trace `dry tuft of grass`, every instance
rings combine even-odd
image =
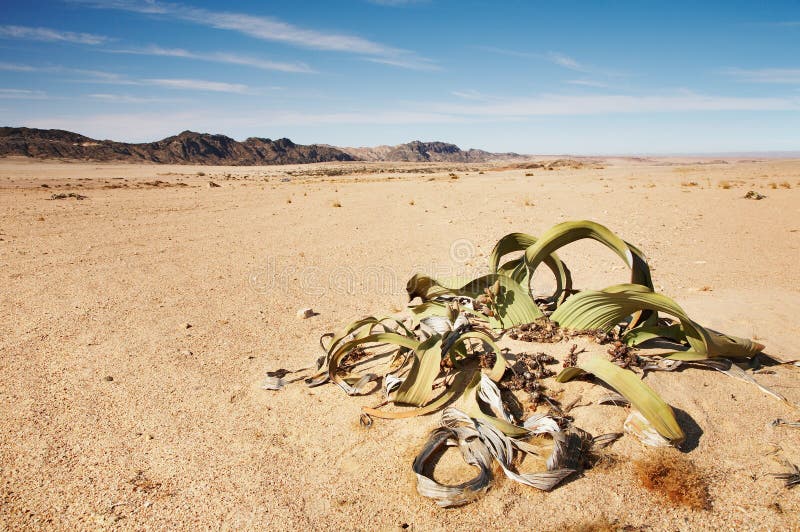
[[[414,206],[415,205],[415,201],[412,199],[407,203],[411,206]]]
[[[604,517],[588,521],[583,521],[566,526],[561,530],[567,530],[571,532],[613,532],[622,529],[616,524]]]
[[[336,208],[341,208],[342,206],[342,204],[337,200],[332,203],[332,206]]]
[[[777,189],[778,187],[776,183],[774,182],[770,182],[769,185],[770,188],[773,189]]]
[[[686,182],[681,182],[681,186],[688,187],[694,187],[698,186],[698,183],[694,181],[690,181]]]
[[[731,184],[729,181],[725,180],[719,182],[719,187],[723,189],[730,189],[732,185]]]
[[[450,173],[449,175],[450,179],[459,179],[459,177],[458,175],[454,173]]]
[[[149,494],[157,490],[162,486],[161,482],[153,481],[146,476],[143,471],[139,470],[133,478],[129,480],[129,483],[133,485],[135,491],[143,492]]]
[[[791,189],[791,184],[787,181],[783,181],[785,182],[780,183],[780,187],[787,189]]]
[[[525,173],[525,176],[527,177],[531,177],[535,174],[531,173]]]
[[[634,463],[635,473],[641,485],[650,490],[658,493],[673,503],[695,509],[710,509],[710,498],[707,481],[694,463],[673,450],[663,450]]]

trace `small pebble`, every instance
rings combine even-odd
[[[183,323],[181,327],[185,329],[193,328],[191,327],[193,326],[189,323]]]
[[[112,376],[109,375],[109,376],[104,377],[104,380],[108,382],[110,382],[114,380]]]
[[[296,314],[297,318],[304,319],[314,316],[314,312],[312,308],[305,308],[298,310]]]

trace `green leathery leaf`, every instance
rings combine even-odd
[[[523,263],[518,266],[512,276],[516,281],[521,282],[527,277],[529,291],[533,272],[546,257],[550,256],[558,249],[573,242],[583,239],[593,239],[605,245],[614,251],[632,271],[631,278],[632,282],[646,286],[653,287],[648,266],[643,254],[639,249],[627,243],[604,226],[598,223],[584,220],[559,223],[546,231],[534,244],[526,249]],[[647,316],[642,316],[636,318],[637,322]]]
[[[567,382],[585,373],[585,371],[580,368],[576,366],[571,366],[564,368],[556,377],[557,382]]]
[[[476,279],[462,288],[466,293],[475,294],[472,297],[482,294],[485,289],[499,282],[500,290],[495,299],[495,308],[497,315],[489,318],[490,326],[495,329],[503,329],[526,323],[530,323],[544,315],[525,289],[510,277],[498,274],[490,274]]]
[[[644,253],[638,248],[629,242],[625,241],[625,242],[632,254],[633,264],[631,268],[632,271],[631,284],[637,284],[646,286],[652,289],[654,288],[649,267]]]
[[[433,384],[440,372],[441,368],[442,352],[441,353],[442,338],[438,335],[433,335],[419,345],[415,352],[415,356],[411,370],[393,397],[393,402],[418,406],[424,406],[429,402],[432,394]]]
[[[332,356],[342,342],[352,335],[351,340],[358,340],[372,333],[376,327],[381,326],[385,332],[393,332],[400,331],[409,337],[414,338],[414,335],[402,321],[392,317],[377,318],[373,316],[368,317],[352,322],[346,326],[343,330],[336,334],[328,333],[321,336],[319,342],[320,346],[325,354],[318,362],[317,372],[308,379],[313,387],[328,381],[329,368]],[[397,327],[393,330],[383,322],[389,322]],[[327,346],[324,342],[325,338],[331,338]]]
[[[525,289],[508,276],[497,274],[489,274],[478,278],[466,283],[447,281],[438,281],[427,276],[416,273],[409,281],[407,285],[407,290],[411,299],[419,297],[425,302],[440,296],[464,296],[472,298],[484,294],[484,290],[499,282],[500,292],[496,298],[496,305],[497,317],[489,317],[490,327],[495,328],[507,328],[525,323],[529,323],[543,316],[541,311]]]
[[[362,407],[363,412],[375,417],[386,419],[399,419],[419,416],[428,414],[439,410],[443,408],[449,403],[463,395],[465,389],[472,378],[472,374],[477,372],[474,370],[463,370],[454,375],[452,384],[439,396],[423,407],[409,410],[397,411],[389,411],[368,407]]]
[[[520,257],[521,258],[510,260],[500,265],[494,273],[497,273],[508,276],[512,276],[513,273],[520,264],[524,258]],[[527,280],[527,275],[524,279]],[[523,282],[519,284],[524,284]]]
[[[481,410],[478,398],[478,394],[481,380],[481,374],[477,370],[463,392],[461,403],[462,403],[461,409],[471,417],[488,422],[508,436],[514,436],[518,437],[531,435],[529,430],[512,424],[504,420],[485,413]]]
[[[391,317],[377,318],[373,316],[368,317],[352,322],[339,333],[332,336],[330,342],[326,348],[320,339],[320,344],[326,352],[328,356],[334,351],[338,344],[351,334],[357,339],[362,338],[372,333],[373,329],[378,326],[382,326],[385,332],[390,332],[390,329],[383,323],[387,321],[391,321],[400,328],[404,330],[409,336],[414,336],[401,321]]]
[[[537,238],[531,235],[523,233],[510,233],[499,240],[491,252],[489,260],[490,264],[490,271],[510,276],[523,261],[523,258],[515,259],[499,264],[502,257],[510,253],[526,250],[537,242]],[[556,282],[556,289],[551,298],[559,303],[572,289],[572,280],[570,271],[555,253],[551,253],[544,258],[544,262],[554,275]],[[528,276],[533,273],[525,269],[525,277],[516,280],[521,285],[528,285]]]
[[[420,346],[420,342],[414,338],[395,333],[376,333],[348,341],[339,345],[331,355],[328,362],[328,373],[329,379],[347,391],[347,388],[340,383],[345,381],[337,373],[341,359],[352,349],[362,344],[375,343],[386,343],[409,349],[416,350]]]
[[[415,328],[420,322],[423,319],[430,316],[440,316],[445,317],[453,321],[452,309],[448,304],[437,301],[427,301],[417,305],[413,305],[408,307],[412,314],[412,324]]]
[[[567,382],[583,372],[591,373],[606,383],[627,399],[653,426],[663,437],[675,444],[680,443],[685,437],[683,432],[676,420],[672,408],[632,371],[620,367],[608,361],[598,357],[594,357],[580,364],[575,368],[567,368],[556,377],[556,382]]]
[[[654,292],[646,286],[631,284],[613,285],[601,291],[587,290],[571,296],[549,317],[563,327],[576,330],[591,330],[598,329],[607,331],[628,317],[642,310],[648,310],[667,313],[680,321],[683,332],[692,351],[708,358],[718,357],[739,358],[751,357],[764,349],[763,345],[749,340],[721,334],[701,326],[689,318],[685,311],[671,298]]]
[[[687,340],[681,326],[678,323],[666,326],[657,325],[653,326],[643,325],[630,330],[622,338],[628,346],[636,346],[653,339],[658,338],[666,338],[680,343]]]
[[[444,353],[443,356],[447,356],[460,344],[469,339],[478,339],[489,345],[496,355],[496,362],[488,376],[494,381],[499,382],[506,370],[507,361],[499,347],[489,335],[480,331],[470,331],[460,335],[455,343],[451,345],[447,353]]]

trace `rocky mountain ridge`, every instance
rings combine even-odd
[[[226,136],[188,131],[158,141],[146,143],[126,143],[107,140],[97,140],[66,130],[5,127],[0,127],[0,157],[17,156],[45,159],[96,161],[143,162],[171,164],[228,165],[264,165],[297,164],[338,161],[444,162],[483,162],[524,158],[516,153],[492,153],[476,149],[462,150],[456,145],[447,143],[414,141],[394,146],[343,148],[323,144],[301,145],[284,138],[276,140],[252,137],[241,142]]]
[[[240,142],[226,136],[185,131],[177,135],[153,142],[136,144],[94,139],[68,131],[0,127],[0,156],[25,156],[34,158],[103,161],[146,162],[170,164],[231,165],[252,165],[295,164],[334,161],[352,161],[353,157],[342,151],[332,147],[319,145],[299,145],[286,138],[275,140],[253,137]]]
[[[345,147],[340,149],[357,159],[367,161],[442,162],[483,162],[523,158],[524,156],[514,153],[493,153],[477,149],[462,150],[456,145],[437,141],[431,142],[424,142],[416,140],[411,142],[394,146],[361,147],[357,148]]]

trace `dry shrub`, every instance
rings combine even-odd
[[[621,528],[604,517],[593,520],[580,522],[565,526],[564,530],[568,530],[570,532],[612,532]]]
[[[787,181],[783,181],[785,182],[780,183],[780,187],[787,189],[791,189],[791,184]]]
[[[161,487],[161,482],[153,481],[146,476],[143,471],[139,470],[136,475],[128,482],[134,486],[134,491],[140,491],[149,494],[157,490]]]
[[[732,185],[731,184],[729,181],[722,181],[719,183],[719,187],[723,189],[730,189]]]
[[[681,186],[688,187],[694,187],[698,186],[698,183],[694,181],[689,181],[687,182],[683,182],[682,181]]]
[[[710,498],[707,482],[698,468],[689,460],[681,455],[677,451],[663,450],[634,463],[635,473],[641,485],[664,496],[673,503],[696,509],[710,509]]]

